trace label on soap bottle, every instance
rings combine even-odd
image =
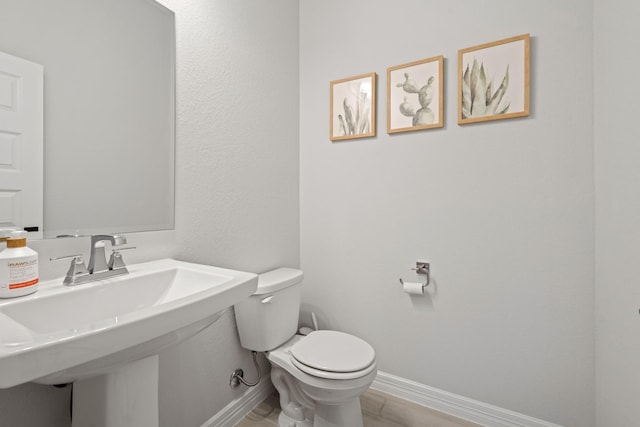
[[[37,258],[29,257],[33,259],[13,260],[7,260],[8,282],[8,289],[17,289],[32,286],[38,283],[38,279]]]
[[[5,259],[0,259],[0,297],[9,297],[25,295],[36,291],[39,282],[38,275],[38,262],[37,255],[28,255],[28,256]]]

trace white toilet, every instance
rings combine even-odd
[[[234,306],[237,325],[241,343],[244,348],[254,351],[265,351],[272,366],[271,373],[272,382],[280,395],[281,413],[279,419],[279,427],[363,427],[359,397],[372,383],[377,373],[374,349],[362,339],[345,333],[326,330],[314,331],[305,336],[297,334],[303,271],[286,268],[281,268],[260,275],[256,293]]]

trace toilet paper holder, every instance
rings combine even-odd
[[[430,284],[430,263],[426,261],[417,261],[416,263],[416,267],[411,269],[415,271],[416,271],[417,274],[426,276],[426,282],[422,285],[423,289]],[[402,278],[399,279],[401,285],[404,285],[404,282]]]

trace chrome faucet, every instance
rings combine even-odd
[[[90,256],[88,270],[89,274],[93,274],[96,272],[104,271],[109,269],[106,258],[104,246],[103,242],[108,241],[110,242],[112,246],[122,245],[127,243],[125,236],[98,235],[92,235],[91,240]]]
[[[90,255],[88,268],[86,267],[82,255],[71,255],[67,256],[50,258],[50,260],[56,260],[72,258],[71,265],[66,275],[63,283],[67,285],[75,285],[94,281],[123,274],[129,274],[120,251],[128,249],[133,249],[136,247],[114,248],[127,243],[125,236],[109,235],[92,235],[91,240]],[[105,252],[105,242],[111,242],[113,251],[107,263]]]

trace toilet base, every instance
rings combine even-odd
[[[306,419],[302,421],[293,418],[286,415],[282,410],[278,418],[278,427],[363,427],[363,421],[359,397],[341,405],[330,405],[316,404],[315,412],[313,420]]]
[[[285,413],[281,411],[278,420],[278,427],[313,427],[313,424],[311,420],[306,419],[302,421],[289,417]]]
[[[359,396],[344,402],[339,405],[327,405],[316,402],[315,414],[313,427],[363,427],[363,422]]]

